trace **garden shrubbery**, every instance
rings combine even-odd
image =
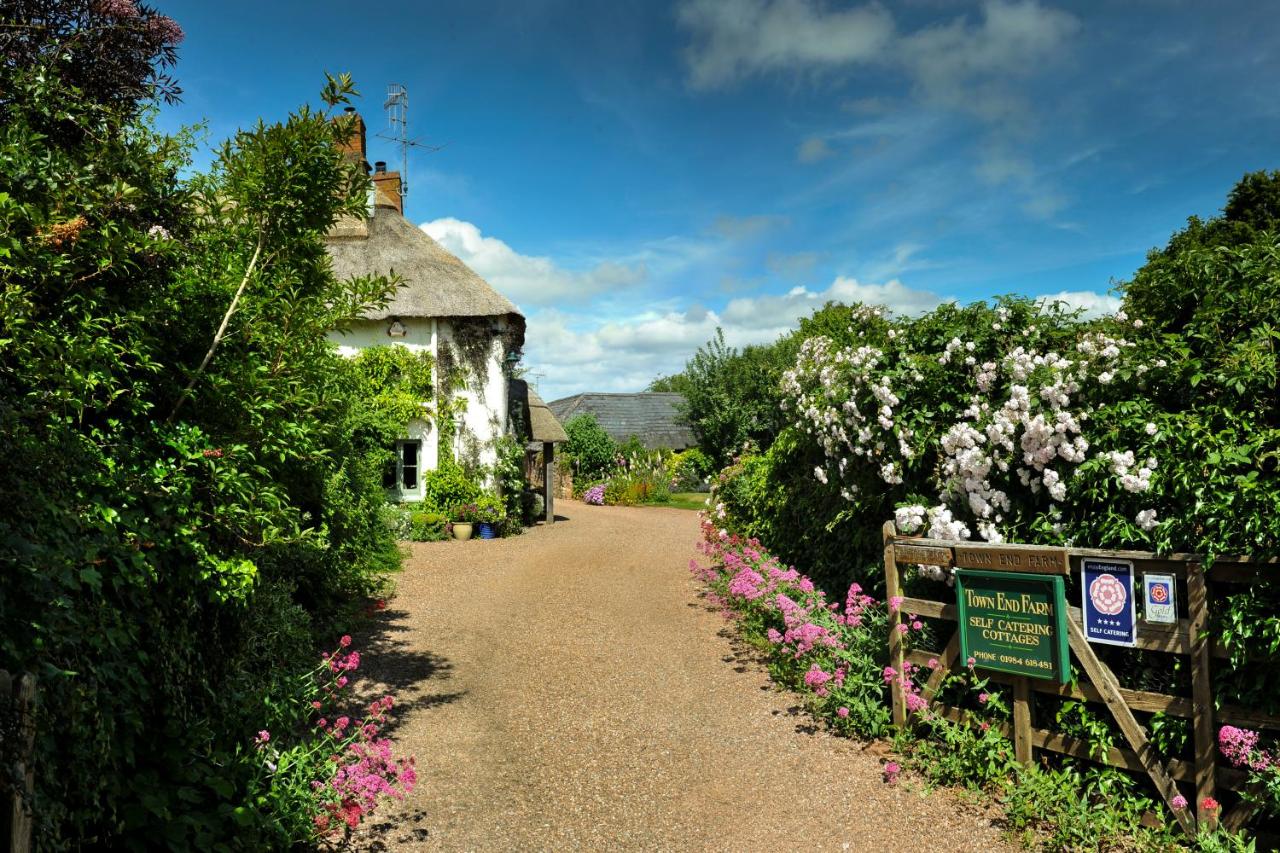
[[[1248,175],[1232,192],[1221,218],[1192,221],[1134,275],[1117,314],[1091,319],[1060,306],[1014,296],[968,306],[946,304],[920,317],[891,317],[875,307],[828,305],[786,340],[796,356],[776,388],[763,391],[787,416],[770,443],[741,452],[716,479],[711,520],[729,536],[756,537],[783,560],[806,567],[820,588],[839,591],[855,581],[873,592],[882,588],[880,525],[891,518],[901,533],[972,540],[1265,557],[1280,555],[1280,369],[1280,173]],[[1273,583],[1226,589],[1216,603],[1215,635],[1232,654],[1231,665],[1214,672],[1218,699],[1275,714],[1280,705],[1275,659],[1280,650],[1280,592]],[[1003,794],[1026,825],[1061,823],[1063,844],[1091,844],[1087,815],[1117,790],[1144,809],[1152,800],[1139,783],[1112,770],[1064,763],[1041,771],[1059,782],[1025,775]],[[984,733],[943,720],[930,721],[931,737],[914,746],[923,767],[942,781],[983,781],[1002,772]],[[1041,709],[1062,731],[1100,749],[1119,743],[1114,724],[1086,704],[1036,697]],[[1105,652],[1126,688],[1181,692],[1185,676],[1162,659]],[[1187,722],[1158,713],[1148,721],[1154,745],[1167,757],[1187,757]],[[1269,772],[1275,747],[1263,737],[1243,761],[1266,811],[1276,809]],[[907,583],[936,597],[946,573],[922,566]],[[1060,796],[1031,805],[1024,788],[1069,783]],[[1134,815],[1110,809],[1105,819],[1136,833]],[[1215,836],[1202,844],[1233,843]]]
[[[313,818],[346,798],[328,792],[349,753],[346,744],[329,744],[340,762],[319,763],[291,781],[258,732],[291,749],[317,749],[322,739],[307,718],[318,652],[385,593],[400,556],[382,520],[381,442],[367,427],[358,374],[334,352],[324,335],[385,300],[393,283],[381,278],[335,281],[321,238],[337,216],[363,214],[368,179],[334,148],[351,127],[328,113],[352,92],[347,80],[329,80],[322,110],[303,108],[278,123],[258,122],[221,146],[208,173],[190,174],[191,136],[163,137],[145,119],[150,101],[175,89],[162,73],[182,35],[176,23],[144,6],[68,1],[12,6],[0,36],[0,368],[0,572],[0,669],[34,671],[40,680],[35,754],[37,843],[41,848],[280,848],[314,837]]]

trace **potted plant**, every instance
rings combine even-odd
[[[478,520],[478,509],[475,503],[464,503],[455,506],[451,513],[453,519],[452,528],[455,540],[464,541],[468,540],[472,537],[474,523]]]
[[[498,525],[505,515],[505,509],[500,499],[495,495],[486,494],[479,497],[475,503],[476,511],[475,519],[479,530],[480,539],[491,539],[496,538],[498,531]]]

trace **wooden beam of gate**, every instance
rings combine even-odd
[[[905,697],[899,681],[905,660],[902,636],[897,627],[902,621],[901,608],[890,610],[888,615],[889,629],[889,648],[890,664],[898,675],[890,681],[893,724],[900,729],[905,726],[906,718]],[[893,522],[885,522],[882,528],[886,585],[886,600],[901,595],[900,586],[900,575],[894,551],[895,526]]]
[[[951,671],[959,656],[960,642],[960,635],[958,631],[953,633],[942,653],[937,659],[938,665],[929,676],[922,692],[923,698],[932,701],[946,675]]]
[[[1210,674],[1210,653],[1208,601],[1208,591],[1202,564],[1192,563],[1187,566],[1188,609],[1189,621],[1188,636],[1190,648],[1196,779],[1196,798],[1197,818],[1202,824],[1211,828],[1218,814],[1203,807],[1205,798],[1216,796],[1216,761],[1218,752],[1215,734],[1214,707]]]
[[[1175,783],[1161,763],[1144,730],[1121,695],[1119,685],[1110,669],[1098,659],[1078,623],[1073,618],[1067,621],[1070,646],[1119,725],[1121,730],[1180,825],[1190,835],[1195,835],[1195,824],[1188,809],[1173,809],[1172,801],[1179,793]]]

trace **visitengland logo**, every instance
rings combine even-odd
[[[1093,580],[1089,587],[1089,596],[1094,606],[1100,614],[1113,616],[1119,614],[1124,610],[1127,599],[1127,593],[1124,585],[1111,574],[1107,573],[1099,576]]]

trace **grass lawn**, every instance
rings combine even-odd
[[[700,510],[705,508],[706,493],[692,492],[687,493],[672,493],[668,503],[658,505],[691,510]]]

